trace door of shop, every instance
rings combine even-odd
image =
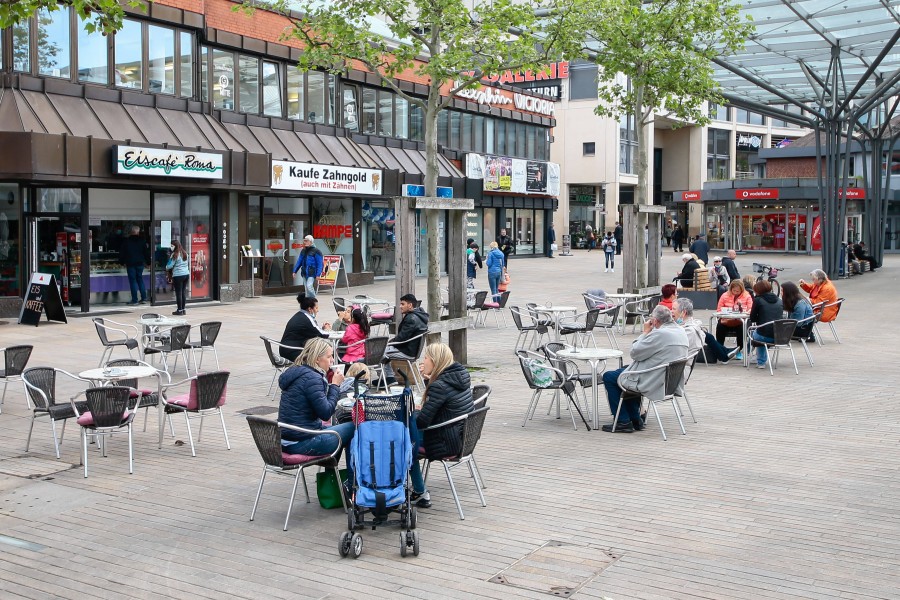
[[[82,232],[80,215],[51,215],[31,216],[27,218],[29,269],[31,273],[40,272],[54,275],[60,288],[61,296],[66,307],[80,307],[82,303]]]
[[[861,239],[862,219],[862,215],[848,215],[846,219],[844,235],[844,240],[849,244],[859,243]]]
[[[303,239],[309,230],[309,219],[299,218],[295,215],[265,215],[263,222],[263,263],[262,267],[263,287],[266,292],[275,293],[283,293],[293,291],[303,286],[300,278],[293,275],[293,267],[303,247]]]

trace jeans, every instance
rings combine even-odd
[[[331,454],[337,447],[337,441],[333,435],[327,434],[319,434],[303,440],[282,447],[282,452],[290,454],[301,454],[309,456],[321,456]],[[355,425],[351,422],[325,427],[324,429],[337,432],[340,436],[342,446],[346,449],[346,461],[348,472],[348,479],[351,483],[354,481],[352,467],[350,459],[349,446],[355,432]]]
[[[607,393],[609,406],[612,413],[614,416],[621,400],[621,395],[622,391],[617,382],[619,375],[626,369],[622,368],[616,370],[603,372],[602,380]],[[641,416],[640,414],[641,402],[639,398],[629,398],[623,405],[619,417],[618,423],[623,425],[633,423],[641,423]]]
[[[140,293],[140,301],[147,301],[147,295],[143,278],[144,265],[138,265],[136,266],[128,266],[126,267],[131,293],[131,299],[132,303],[138,303],[138,290]]]
[[[729,360],[727,348],[715,339],[712,334],[705,332],[705,345],[715,357],[718,362],[726,362]],[[738,347],[740,347],[739,343]]]
[[[316,293],[315,289],[316,277],[305,277],[304,280],[305,293],[307,297],[316,298]]]
[[[765,346],[760,346],[756,348],[757,365],[765,365],[767,361],[767,350]],[[774,342],[774,338],[764,336],[758,333],[758,331],[754,331],[751,336],[752,341],[772,343]]]
[[[492,295],[494,303],[499,301],[499,295],[498,288],[502,275],[502,271],[492,272],[488,271],[488,277],[489,285]]]
[[[424,494],[426,490],[425,483],[420,464],[417,458],[419,453],[419,448],[423,446],[423,437],[422,433],[418,431],[415,419],[419,415],[417,410],[410,417],[409,430],[412,447],[412,463],[410,471],[410,475],[413,491],[418,494]]]
[[[614,268],[615,258],[615,254],[612,252],[605,252],[605,268]]]
[[[173,276],[172,281],[175,293],[177,310],[181,311],[185,310],[186,291],[189,275],[184,275],[182,276]]]

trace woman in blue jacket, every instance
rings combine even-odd
[[[506,267],[503,254],[499,249],[497,242],[491,242],[490,249],[486,260],[486,264],[488,271],[488,279],[494,302],[499,302],[499,297],[498,287],[505,268]]]
[[[188,255],[179,241],[174,240],[170,248],[171,254],[165,269],[172,271],[172,281],[176,297],[176,311],[173,312],[174,315],[185,315],[186,288],[190,274],[190,263],[188,259]]]
[[[344,376],[339,372],[334,373],[331,383],[327,382],[326,375],[333,363],[333,353],[331,343],[321,338],[314,338],[309,340],[293,366],[285,371],[279,378],[279,385],[282,391],[278,417],[279,422],[313,430],[333,431],[339,433],[341,446],[346,448],[354,434],[353,422],[329,426],[323,425],[323,421],[331,419],[334,414]],[[281,431],[283,452],[290,454],[300,454],[312,456],[328,455],[336,450],[339,442],[335,436],[330,434],[308,434],[286,429]]]

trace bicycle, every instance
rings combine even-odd
[[[783,268],[777,268],[773,266],[759,263],[753,263],[753,270],[760,274],[756,281],[767,281],[771,284],[773,293],[777,296],[780,296],[780,285],[777,280],[778,273],[784,270]]]

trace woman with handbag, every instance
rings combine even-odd
[[[746,313],[750,311],[753,305],[753,298],[746,290],[741,280],[731,280],[728,289],[719,299],[717,306],[717,313],[725,312]],[[729,336],[735,336],[739,349],[744,347],[743,326],[741,319],[719,319],[715,336],[718,343],[724,345],[725,339]],[[742,360],[743,356],[740,351],[736,355],[737,360]]]
[[[185,315],[186,286],[190,275],[190,263],[188,260],[188,255],[179,241],[173,239],[170,249],[171,254],[166,266],[167,274],[171,273],[171,281],[173,285],[176,297],[176,311],[173,312],[174,315]]]

